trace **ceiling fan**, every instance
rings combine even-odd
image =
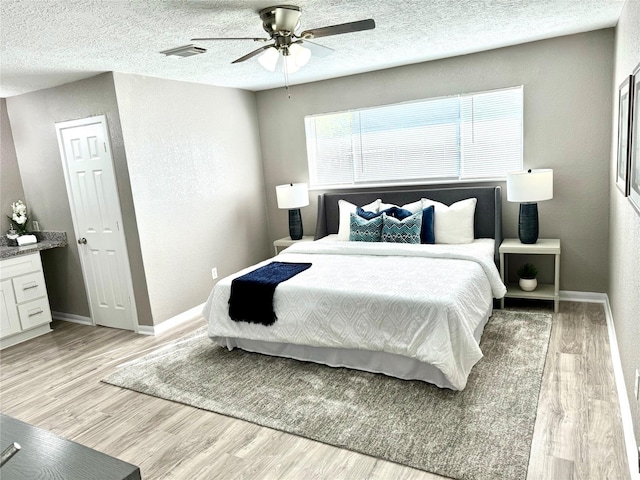
[[[375,25],[374,19],[369,19],[306,30],[298,34],[294,31],[299,27],[301,12],[299,7],[291,5],[279,5],[259,10],[259,16],[263,23],[264,30],[269,34],[269,38],[240,37],[232,38],[221,37],[201,38],[192,38],[191,41],[244,40],[251,40],[257,42],[274,42],[263,46],[235,60],[231,63],[243,62],[262,53],[258,60],[262,66],[271,71],[275,71],[276,65],[282,55],[283,70],[286,76],[296,71],[308,61],[311,55],[311,51],[303,46],[306,43],[313,48],[316,53],[322,56],[321,52],[330,53],[334,50],[311,41],[312,39],[348,33],[374,29]]]

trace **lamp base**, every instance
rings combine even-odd
[[[302,239],[303,233],[303,226],[301,217],[301,213],[300,209],[290,209],[289,212],[289,228],[290,236],[292,240],[298,240]]]
[[[539,230],[537,203],[520,203],[519,217],[518,232],[521,243],[526,244],[535,244],[538,238]]]

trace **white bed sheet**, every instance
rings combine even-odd
[[[480,239],[466,245],[417,245],[377,243],[320,241],[295,244],[279,254],[276,260],[290,262],[312,262],[312,267],[278,286],[274,296],[274,309],[278,320],[271,326],[232,321],[227,314],[232,279],[273,261],[271,259],[243,270],[221,280],[213,290],[203,312],[209,323],[208,332],[210,337],[227,337],[321,347],[356,349],[390,353],[416,359],[437,367],[455,390],[464,388],[470,370],[483,355],[473,334],[491,308],[493,298],[501,298],[506,292],[493,261],[494,243],[493,239]]]

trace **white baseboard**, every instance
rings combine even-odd
[[[60,312],[56,312],[52,311],[51,314],[53,319],[61,320],[69,322],[74,323],[93,326],[94,324],[90,316],[89,317],[72,314]]]
[[[167,331],[187,321],[192,320],[200,316],[201,316],[203,308],[205,304],[203,303],[192,308],[165,321],[153,326],[139,325],[138,330],[138,334],[151,335],[158,335]]]
[[[196,318],[202,314],[204,303],[203,303],[165,321],[155,326],[141,325],[138,326],[138,333],[146,335],[157,335],[167,331],[185,322]],[[94,324],[91,317],[83,316],[61,312],[52,312],[52,318],[79,324],[93,326]]]
[[[628,395],[624,379],[611,308],[608,295],[603,293],[560,291],[560,301],[568,301],[598,303],[602,303],[604,307],[611,353],[611,357],[615,381],[616,384],[627,455],[631,478],[633,480],[640,480],[640,475],[638,471],[638,451],[634,433],[630,405],[628,399]]]
[[[562,289],[559,293],[561,302],[562,301],[587,302],[592,303],[601,303],[608,304],[608,297],[606,293],[590,292],[568,291],[562,291]]]
[[[156,334],[153,326],[143,325],[138,325],[137,332],[138,334],[147,335],[154,335]]]
[[[639,453],[634,433],[633,424],[630,405],[628,399],[628,394],[624,379],[621,361],[619,353],[613,317],[608,297],[607,295],[604,303],[605,313],[610,343],[611,354],[614,373],[617,389],[624,435],[631,478],[633,480],[640,480],[640,473],[638,470]]]

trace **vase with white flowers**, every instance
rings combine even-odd
[[[25,235],[29,233],[27,226],[28,220],[29,218],[26,205],[20,200],[12,203],[12,216],[7,216],[11,223],[12,227],[16,230],[19,235]]]

